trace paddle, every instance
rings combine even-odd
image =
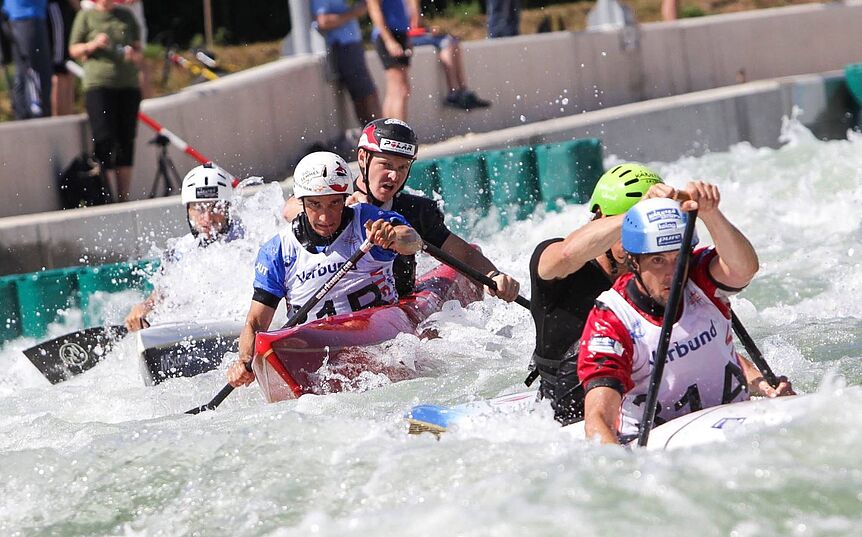
[[[426,242],[423,242],[423,250],[466,276],[486,286],[495,291],[497,290],[497,286],[493,279],[466,264],[437,247]],[[528,310],[530,310],[530,301],[519,295],[514,301]]]
[[[52,384],[56,384],[90,369],[97,364],[99,360],[107,354],[116,342],[127,334],[127,329],[121,325],[94,327],[81,330],[55,338],[24,350],[25,355],[33,364]]]
[[[366,239],[359,248],[330,279],[326,281],[313,297],[288,320],[282,328],[292,327],[300,323],[301,320],[305,319],[310,310],[318,304],[324,297],[356,264],[373,246],[369,239]],[[230,394],[235,388],[227,383],[210,402],[204,405],[188,410],[184,413],[194,415],[207,410],[212,410],[219,406]],[[245,366],[248,371],[252,371],[251,360],[246,362]]]
[[[672,281],[659,338],[659,342],[654,359],[655,363],[650,378],[644,415],[639,427],[638,436],[638,446],[642,447],[646,446],[650,431],[654,425],[659,386],[661,382],[673,326],[676,320],[676,314],[679,308],[682,297],[682,292],[687,276],[688,263],[691,255],[691,245],[697,217],[697,210],[689,212]]]
[[[749,354],[752,361],[759,370],[765,379],[773,388],[777,388],[779,384],[779,380],[771,369],[754,341],[740,321],[735,312],[731,311],[732,328],[741,341],[744,347]]]

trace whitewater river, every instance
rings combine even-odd
[[[364,390],[266,405],[256,388],[239,390],[216,411],[190,417],[181,412],[207,401],[225,383],[222,371],[145,388],[128,342],[90,372],[51,387],[18,351],[34,342],[21,339],[5,346],[0,357],[0,535],[168,536],[172,535],[293,536],[325,535],[412,536],[691,535],[706,536],[859,535],[862,527],[862,395],[841,387],[862,384],[862,137],[820,143],[795,124],[785,129],[785,145],[776,151],[740,145],[727,152],[654,164],[669,183],[680,187],[690,178],[712,179],[722,189],[724,213],[750,237],[761,257],[762,272],[734,304],[775,371],[790,376],[799,391],[814,394],[807,417],[739,437],[734,442],[669,452],[636,451],[592,445],[563,434],[546,412],[490,420],[487,428],[453,433],[438,441],[429,435],[408,437],[402,415],[413,405],[424,402],[450,404],[497,395],[520,384],[533,347],[534,329],[527,311],[489,298],[466,309],[452,307],[431,319],[443,338],[426,342],[407,335],[380,349],[384,359],[422,362],[429,376],[394,384],[376,376],[368,379]],[[165,273],[163,285],[172,295],[172,309],[160,317],[242,317],[249,300],[254,244],[210,249],[181,274]],[[505,234],[475,236],[490,258],[525,283],[524,294],[529,295],[528,259],[539,240],[565,234],[588,220],[585,206],[572,206],[510,227]],[[275,231],[274,186],[248,201],[242,209],[258,239]],[[115,321],[136,297],[129,293],[104,298],[103,308]],[[79,326],[81,315],[73,311],[54,334]]]

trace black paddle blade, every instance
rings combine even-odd
[[[105,327],[95,327],[82,330],[47,341],[23,351],[25,355],[42,374],[53,384],[57,384],[81,373],[91,368],[110,351],[114,344],[127,333],[126,327],[118,325]]]

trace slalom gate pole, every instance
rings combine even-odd
[[[201,67],[194,64],[184,57],[173,51],[168,51],[167,54],[168,59],[173,63],[187,70],[197,76],[202,76],[209,80],[215,80],[220,78],[219,75],[206,67]]]
[[[138,119],[152,129],[158,134],[163,136],[169,140],[171,144],[191,157],[201,164],[214,163],[177,135],[143,112],[144,111],[138,111]],[[67,60],[66,65],[67,69],[78,78],[83,78],[84,72],[83,68],[78,64],[71,60]],[[230,173],[232,185],[234,188],[239,184],[239,180]]]

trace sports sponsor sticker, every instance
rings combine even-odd
[[[384,124],[390,125],[391,124],[399,125],[410,128],[409,127],[406,123],[398,119],[394,118],[389,118],[384,121]]]
[[[382,151],[389,151],[406,155],[406,156],[413,157],[416,152],[416,145],[386,138],[381,138],[379,146]]]
[[[682,240],[682,234],[676,233],[678,234],[658,236],[656,240],[657,242],[657,246],[669,246],[674,245],[681,244]]]
[[[588,343],[588,351],[594,353],[599,353],[612,354],[621,357],[623,350],[621,343],[610,337],[597,335],[592,335]]]
[[[663,208],[647,212],[647,218],[649,222],[654,222],[658,220],[677,219],[681,219],[681,216],[678,209],[674,208]]]
[[[202,187],[195,187],[195,193],[196,199],[218,199],[218,186],[204,186]]]
[[[664,221],[666,222],[661,222],[657,223],[657,229],[662,230],[668,229],[672,229],[677,227],[677,222],[671,221]]]

